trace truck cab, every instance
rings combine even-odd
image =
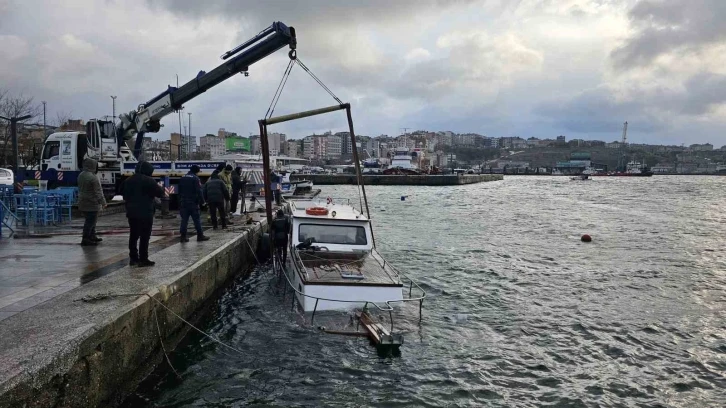
[[[118,168],[119,154],[124,152],[119,152],[117,141],[114,134],[114,127],[113,122],[107,121],[90,120],[86,125],[86,131],[57,132],[50,135],[46,140],[40,160],[40,170],[44,171],[52,169],[59,171],[76,171],[81,169],[83,160],[88,156],[99,162],[99,167],[114,167]],[[130,150],[126,147],[126,153],[130,155]]]

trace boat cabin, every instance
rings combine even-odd
[[[299,302],[305,311],[322,310],[344,310],[364,306],[366,302],[385,304],[388,300],[397,302],[403,299],[402,284],[397,272],[391,265],[386,263],[374,248],[372,231],[369,219],[346,201],[337,205],[334,200],[296,200],[291,203],[292,221],[292,231],[290,243],[291,255],[286,268],[296,289]]]

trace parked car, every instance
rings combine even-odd
[[[3,168],[0,168],[0,185],[13,185],[14,181],[14,178],[12,170]]]

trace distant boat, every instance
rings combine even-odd
[[[406,170],[413,170],[415,171],[419,169],[417,165],[414,162],[414,156],[415,152],[412,154],[408,148],[394,148],[394,155],[391,161],[389,168],[398,168]]]
[[[627,164],[625,171],[621,171],[593,174],[596,176],[621,177],[651,177],[654,173],[646,166],[639,162],[632,161]]]

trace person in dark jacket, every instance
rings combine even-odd
[[[271,228],[273,242],[276,252],[282,259],[283,266],[286,263],[288,238],[291,228],[291,224],[289,219],[281,209],[277,211],[277,217],[273,220]]]
[[[165,194],[164,189],[152,178],[153,166],[144,160],[137,164],[134,175],[123,183],[121,190],[125,202],[126,214],[130,228],[129,243],[129,249],[130,265],[142,267],[152,266],[156,263],[148,259],[148,250],[152,229],[155,206],[154,202],[155,198],[162,198]]]
[[[242,197],[240,213],[245,213],[245,200],[244,200],[246,189],[247,179],[241,176],[241,167],[236,167],[232,174],[232,192],[230,213],[232,214],[236,213],[238,204],[240,200],[240,193]]]
[[[96,175],[97,167],[97,162],[89,157],[83,160],[83,171],[80,173],[77,181],[79,194],[78,199],[78,208],[85,216],[81,246],[95,246],[99,242],[103,240],[96,235],[95,228],[99,211],[107,206],[100,181]]]
[[[187,231],[189,216],[193,220],[197,235],[197,241],[208,241],[209,237],[204,236],[201,224],[200,215],[200,206],[204,205],[204,200],[201,181],[197,175],[200,170],[199,166],[193,165],[188,173],[179,180],[179,190],[178,195],[180,202],[180,206],[181,224],[180,228],[181,242],[189,242],[187,235]]]
[[[218,174],[214,174],[210,178],[204,185],[203,192],[204,198],[208,204],[213,227],[216,231],[218,225],[217,221],[217,212],[218,210],[221,220],[222,228],[227,229],[227,215],[225,209],[225,202],[229,200],[230,196],[226,185],[220,178]]]
[[[272,196],[276,203],[279,207],[281,204],[281,188],[282,176],[274,172],[274,170],[270,170],[270,176]]]

